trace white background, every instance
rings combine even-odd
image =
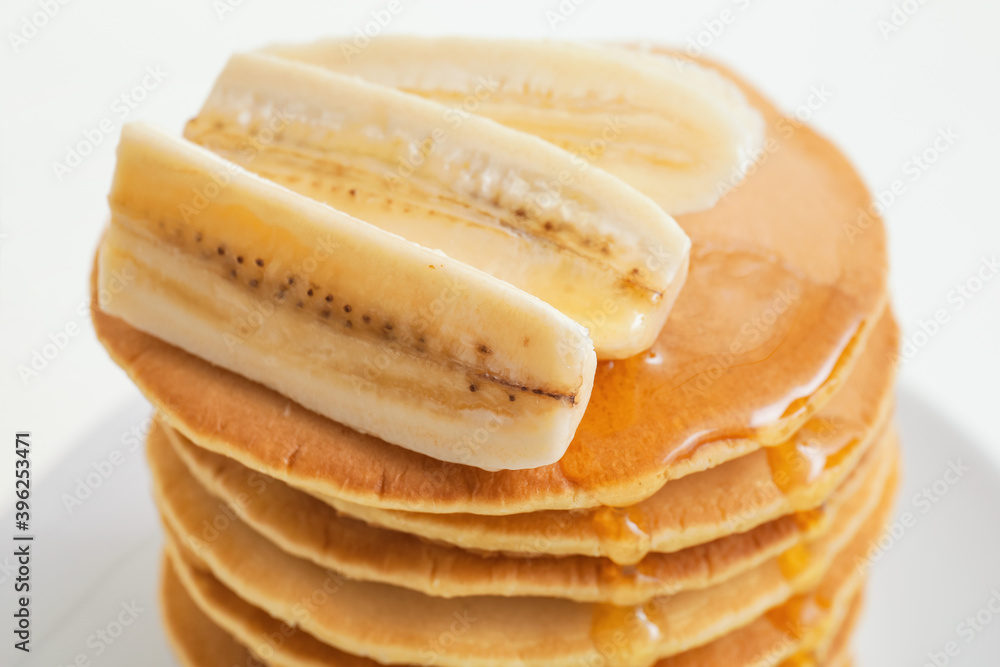
[[[10,44],[46,0],[4,0],[0,26],[0,435],[26,429],[33,432],[33,462],[43,520],[54,543],[72,545],[42,561],[51,589],[41,591],[47,633],[70,623],[67,653],[54,644],[48,665],[70,660],[96,623],[87,617],[106,619],[141,581],[143,604],[154,605],[151,587],[158,535],[139,451],[131,447],[129,429],[141,430],[143,409],[133,388],[95,340],[85,313],[91,256],[105,220],[107,192],[121,117],[116,100],[140,85],[149,67],[166,74],[130,111],[127,120],[148,119],[177,133],[197,109],[230,53],[278,41],[299,41],[332,34],[352,34],[390,1],[299,2],[254,0],[165,0],[157,1],[69,0],[23,45]],[[984,259],[1000,254],[1000,222],[995,203],[1000,149],[1000,42],[1000,3],[992,1],[843,0],[823,3],[789,0],[629,2],[624,0],[463,1],[398,0],[402,8],[386,28],[388,32],[485,34],[566,39],[645,40],[684,47],[700,37],[706,54],[729,63],[792,113],[818,88],[832,95],[808,120],[844,148],[875,193],[902,179],[905,191],[888,207],[894,300],[907,340],[923,344],[901,371],[910,414],[943,413],[958,431],[910,420],[911,441],[928,440],[908,464],[914,489],[940,475],[953,451],[969,453],[963,433],[1000,463],[1000,444],[995,429],[1000,403],[1000,275],[959,309],[953,291],[976,274]],[[912,636],[915,656],[940,647],[952,636],[954,622],[986,600],[984,580],[962,586],[958,565],[983,572],[968,559],[983,525],[997,527],[996,509],[980,516],[992,479],[984,471],[978,482],[964,486],[950,508],[925,521],[904,550],[892,552],[892,573],[875,582],[873,609],[941,609],[940,619],[922,612],[898,627],[898,636]],[[127,462],[82,514],[66,513],[58,496],[116,445],[126,452]],[[106,118],[114,130],[70,173],[58,178],[53,165]],[[948,127],[959,137],[914,181],[907,164]],[[66,329],[77,331],[35,376],[23,380],[18,369]],[[145,664],[169,664],[153,617],[146,614],[144,630],[129,637],[148,658],[151,640],[162,653]],[[123,582],[106,610],[95,593],[101,582]],[[925,340],[920,325],[941,309],[948,321]],[[873,664],[894,664],[897,644],[872,650]],[[897,14],[898,30],[884,32],[896,6],[905,5],[913,14]],[[0,454],[0,480],[10,479],[11,453]],[[955,548],[919,562],[917,557],[947,543]],[[124,654],[94,664],[137,664]],[[989,581],[1000,581],[983,550]],[[70,612],[55,618],[56,599]],[[996,658],[983,639],[974,646]],[[928,455],[943,437],[939,459]],[[968,538],[948,537],[949,528]]]

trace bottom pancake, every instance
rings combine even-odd
[[[162,613],[168,637],[177,657],[184,667],[255,667],[268,665],[272,667],[377,667],[378,663],[341,652],[320,642],[302,631],[283,624],[245,602],[204,571],[193,570],[194,596],[189,592],[172,557],[166,556],[163,563],[160,591]],[[776,639],[770,645],[761,641],[764,637],[744,629],[718,642],[727,644],[722,650],[702,649],[658,663],[657,667],[766,667],[838,666],[849,660],[849,643],[859,615],[861,580],[856,580],[852,588],[847,589],[840,619],[832,619],[828,629],[796,644]],[[257,649],[256,654],[241,644],[230,631]]]
[[[829,667],[848,667],[851,662],[851,641],[858,624],[863,606],[863,591],[859,591],[852,603],[846,618],[838,630],[829,637],[826,644],[821,646],[819,654],[814,657],[817,665],[825,664]]]
[[[159,592],[160,610],[168,641],[180,663],[185,667],[255,666],[263,664],[232,636],[210,620],[192,600],[180,582],[170,557],[165,554],[162,565]]]

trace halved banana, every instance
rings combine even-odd
[[[259,178],[197,146],[145,125],[130,124],[123,129],[110,203],[113,218],[99,253],[100,288],[125,275],[127,285],[103,306],[107,312],[211,362],[266,385],[309,408],[346,425],[432,457],[488,469],[536,467],[559,460],[570,442],[590,397],[597,360],[586,329],[544,302],[494,277]]]
[[[589,329],[599,358],[625,358],[649,348],[661,330],[686,276],[690,242],[677,223],[650,199],[608,173],[532,135],[412,95],[313,66],[261,53],[233,56],[197,118],[189,122],[184,136],[256,173],[408,239],[443,252],[538,296]]]
[[[736,86],[713,71],[683,59],[611,48],[559,42],[395,36],[383,36],[359,50],[348,40],[326,40],[306,45],[283,45],[270,48],[266,52],[390,86],[450,105],[456,114],[477,113],[550,141],[616,175],[652,198],[672,215],[710,208],[739,176],[763,143],[764,122]]]

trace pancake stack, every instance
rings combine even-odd
[[[422,455],[336,423],[259,384],[183,351],[102,311],[96,286],[92,314],[101,342],[158,410],[147,451],[167,541],[160,590],[165,628],[180,662],[190,667],[262,664],[286,667],[326,665],[565,666],[671,666],[846,665],[863,595],[867,555],[887,520],[898,481],[899,448],[892,420],[894,364],[899,332],[888,308],[885,232],[874,216],[858,229],[858,215],[869,210],[871,198],[852,167],[834,147],[807,127],[782,116],[755,91],[736,81],[767,126],[764,147],[743,178],[709,209],[674,216],[691,240],[690,271],[666,325],[648,352],[599,363],[589,404],[567,452],[557,463],[535,468],[492,471]]]

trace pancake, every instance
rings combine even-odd
[[[823,589],[834,596],[828,599],[825,615],[814,625],[792,635],[772,621],[791,611],[792,604],[773,609],[749,625],[703,647],[657,662],[655,667],[699,667],[707,665],[769,667],[807,667],[817,664],[823,664],[821,656],[831,657],[836,653],[844,651],[856,624],[861,606],[861,590],[864,580],[857,577],[840,578],[829,577]],[[837,581],[839,588],[833,588],[832,581]]]
[[[188,572],[192,594],[185,587],[171,558],[165,556],[161,578],[161,605],[171,642],[186,667],[217,667],[221,665],[263,665],[262,658],[274,667],[376,667],[378,663],[341,652],[292,627],[283,624],[239,598],[206,572],[193,569]],[[790,647],[799,648],[778,639],[768,644],[764,633],[753,634],[746,628],[703,648],[658,662],[657,667],[697,665],[701,667],[761,667],[774,665]],[[860,595],[856,593],[849,605],[845,620],[838,625],[831,623],[831,630],[824,636],[802,642],[806,646],[813,642],[825,648],[831,660],[846,648],[860,609]],[[256,649],[256,655],[246,648],[237,656],[220,663],[209,659],[214,655],[220,655],[234,645],[234,635]],[[802,667],[803,663],[794,659],[781,662],[781,667]],[[813,649],[807,648],[794,655],[808,655]],[[765,655],[772,659],[765,663],[760,658]]]
[[[148,451],[157,497],[165,497],[164,506],[190,501],[217,511],[222,506],[285,551],[354,579],[397,585],[437,597],[471,595],[544,596],[627,605],[639,604],[668,590],[672,593],[716,585],[827,533],[832,522],[869,514],[892,468],[896,453],[889,442],[867,455],[819,514],[805,521],[795,516],[782,517],[746,533],[740,533],[670,554],[650,554],[633,568],[620,568],[607,559],[580,557],[514,558],[496,554],[473,553],[403,533],[381,529],[339,514],[327,505],[280,482],[245,468],[236,462],[198,448],[185,439],[175,453],[160,426],[155,424],[148,438]]]
[[[627,508],[603,508],[561,512],[552,510],[496,517],[465,514],[446,515],[413,513],[374,509],[324,498],[336,510],[378,526],[419,535],[468,549],[537,555],[583,555],[608,558],[621,565],[633,565],[652,552],[668,553],[714,540],[736,532],[744,532],[789,513],[805,514],[822,505],[868,450],[883,436],[886,425],[859,441],[828,464],[812,483],[785,489],[773,481],[773,466],[766,452],[759,451],[700,474],[674,480],[652,498]]]
[[[816,653],[815,659],[818,664],[826,664],[830,667],[836,667],[850,664],[851,660],[850,646],[852,637],[860,619],[863,603],[863,594],[859,592],[852,603],[844,620],[836,631],[823,642]]]
[[[692,667],[705,664],[740,664],[740,656],[750,654],[754,659],[745,662],[763,667],[779,663],[788,667],[802,667],[824,661],[824,653],[844,653],[860,609],[860,597],[865,581],[863,569],[857,567],[858,560],[880,536],[891,514],[893,499],[898,483],[898,460],[896,473],[886,488],[878,511],[847,548],[836,557],[820,585],[813,591],[794,597],[782,605],[776,606],[750,624],[712,643],[681,655],[658,662],[657,667]]]
[[[629,508],[612,509],[607,507],[569,511],[550,510],[503,516],[406,512],[369,507],[315,494],[343,513],[386,528],[417,534],[465,548],[533,554],[606,556],[621,564],[634,564],[651,551],[668,552],[710,541],[734,532],[744,532],[784,514],[812,509],[823,503],[884,429],[891,413],[893,373],[887,356],[898,347],[898,328],[889,315],[880,323],[855,373],[842,391],[786,443],[757,450],[713,468],[666,483],[652,496]],[[869,391],[855,391],[859,383]]]
[[[845,653],[834,657],[831,661],[828,667],[850,667],[854,664],[849,653]]]
[[[435,598],[394,586],[351,580],[286,553],[260,536],[235,517],[228,518],[224,527],[204,536],[202,531],[219,516],[218,511],[193,504],[170,505],[168,498],[159,498],[174,556],[210,569],[214,576],[248,602],[262,608],[276,618],[295,625],[343,651],[391,663],[422,662],[422,651],[458,618],[476,619],[439,654],[437,664],[470,666],[516,662],[525,665],[574,665],[600,659],[607,639],[628,632],[622,643],[638,656],[654,658],[677,654],[707,643],[753,621],[765,611],[816,585],[832,563],[835,570],[846,557],[849,569],[879,534],[891,502],[895,480],[885,486],[878,509],[850,531],[833,530],[813,547],[809,558],[791,568],[779,557],[717,586],[656,598],[636,608],[588,604],[548,598],[492,597]],[[302,608],[319,591],[323,601]]]
[[[215,624],[201,611],[181,585],[170,557],[166,554],[162,561],[159,591],[160,610],[168,641],[180,663],[185,667],[199,667],[240,666],[255,667],[260,664],[247,649]]]
[[[746,89],[747,98],[766,116],[769,139],[750,177],[729,192],[714,209],[677,218],[693,241],[690,275],[665,328],[648,354],[600,364],[590,404],[570,448],[559,463],[531,470],[490,472],[435,460],[357,433],[308,411],[277,394],[142,333],[100,312],[98,294],[91,301],[96,333],[114,359],[178,430],[197,444],[301,488],[364,506],[412,512],[498,514],[636,504],[656,492],[665,483],[786,440],[828,401],[850,373],[886,303],[886,249],[883,226],[876,218],[863,234],[850,238],[844,231],[870,203],[870,196],[852,167],[835,147],[808,128],[784,118],[754,91]]]

